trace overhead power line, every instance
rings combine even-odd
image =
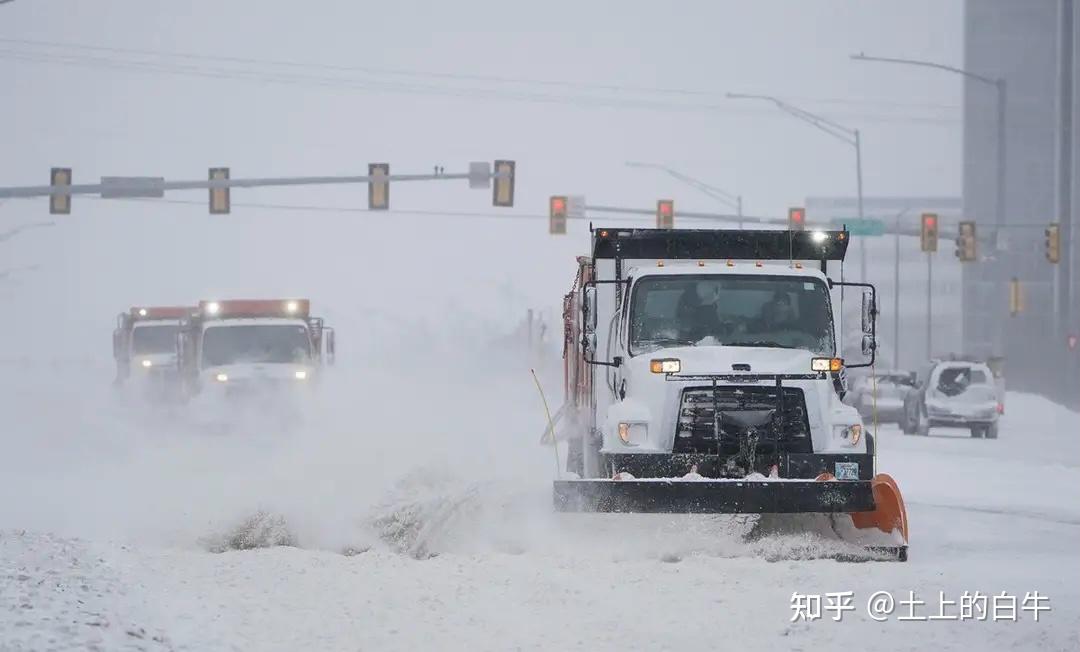
[[[724,102],[685,102],[650,98],[581,93],[571,94],[543,92],[522,88],[459,86],[434,83],[321,75],[225,65],[211,66],[163,61],[130,60],[111,56],[30,51],[17,49],[0,49],[0,59],[88,68],[108,69],[147,74],[166,74],[200,78],[305,86],[347,91],[435,95],[468,99],[503,100],[600,108],[637,109],[667,112],[697,112],[745,115],[761,115],[756,111],[733,108]],[[874,122],[954,124],[958,118],[919,116],[848,114],[848,117]],[[185,58],[263,65],[282,65],[288,62],[261,62],[255,59],[223,58],[184,54]],[[354,70],[350,67],[315,64],[290,64],[299,68],[341,69]],[[589,87],[595,89],[619,88],[628,93],[631,88],[600,85]],[[513,80],[522,83],[548,83],[548,80]],[[100,51],[128,51],[123,49],[101,47]],[[487,80],[502,79],[479,76],[464,76]],[[0,43],[18,41],[14,39],[0,39]],[[657,93],[674,92],[669,90],[653,89]],[[429,73],[410,72],[415,76]],[[158,56],[178,56],[170,53]],[[148,54],[152,51],[133,51]]]
[[[13,38],[0,38],[0,43],[45,48],[203,61],[207,62],[279,67],[374,75],[409,77],[519,85],[532,85],[575,89],[593,92],[669,95],[721,99],[723,92],[700,89],[661,87],[503,76],[367,66],[347,65],[196,53],[188,52],[114,47],[89,44]],[[916,103],[884,99],[872,100],[857,98],[810,98],[794,97],[789,99],[809,103],[848,105],[860,105],[909,109],[926,109],[956,111],[960,108],[955,105],[928,103]]]

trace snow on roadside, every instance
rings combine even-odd
[[[1007,397],[999,438],[995,440],[975,439],[960,429],[934,429],[929,437],[905,435],[890,425],[879,429],[878,470],[892,475],[897,481],[909,506],[921,504],[997,512],[1080,524],[1080,507],[1063,497],[1075,495],[1080,482],[1080,415],[1039,396],[1011,392]]]
[[[138,587],[127,583],[105,553],[82,541],[62,538],[52,535],[0,530],[0,648],[7,650],[45,650],[79,648],[95,650],[161,650],[173,648],[162,628],[163,620],[145,617],[151,610],[139,594]]]
[[[927,544],[909,564],[848,564],[822,560],[773,562],[694,553],[678,559],[622,558],[599,546],[524,553],[448,553],[421,560],[378,549],[352,556],[287,547],[212,554],[198,551],[95,544],[38,536],[5,537],[4,556],[25,567],[37,566],[35,579],[54,569],[83,581],[103,599],[86,607],[109,618],[110,626],[66,626],[82,607],[71,601],[35,593],[35,614],[22,626],[24,649],[47,649],[50,636],[57,648],[99,645],[101,649],[256,650],[335,649],[699,649],[729,642],[744,651],[837,648],[964,651],[973,649],[1062,651],[1076,649],[1080,617],[1075,606],[1080,596],[1073,569],[1063,573],[1067,553],[1046,556],[1029,532],[1001,530],[1001,517],[978,514],[964,523],[994,529],[998,540],[988,558]],[[910,590],[927,604],[914,607],[920,616],[937,613],[938,590],[956,600],[964,590],[1019,595],[1034,590],[1051,597],[1051,609],[1035,622],[1030,612],[1020,612],[1016,622],[900,622],[907,609],[899,605],[887,623],[874,622],[864,608],[872,593],[884,590],[903,600]],[[815,622],[792,622],[791,595],[851,590],[855,610],[836,623],[827,611]],[[958,524],[952,513],[928,513],[922,524],[929,532]],[[1001,564],[1011,546],[1029,550],[1023,563]],[[10,577],[0,576],[0,597],[12,594]],[[10,631],[8,611],[0,611],[0,630]],[[127,631],[147,634],[135,640]]]

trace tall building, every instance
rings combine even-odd
[[[1074,198],[1069,216],[1058,215],[1059,196],[1056,175],[1062,138],[1059,126],[1059,90],[1063,73],[1075,88],[1080,66],[1075,48],[1067,69],[1060,68],[1063,6],[1074,0],[965,0],[964,70],[992,80],[1004,79],[1004,110],[1005,179],[1001,243],[979,243],[989,259],[963,267],[964,342],[968,352],[980,355],[1003,354],[1010,387],[1057,394],[1063,360],[1077,366],[1080,350],[1068,357],[1065,334],[1054,317],[1062,306],[1060,266],[1046,260],[1044,228],[1051,222],[1070,219],[1076,224],[1078,203]],[[965,217],[975,220],[981,236],[994,234],[998,193],[998,95],[1002,86],[966,77],[964,92],[963,196]],[[1080,188],[1075,179],[1080,168],[1075,162],[1080,148],[1080,129],[1073,128],[1070,139],[1073,164],[1073,198]],[[1010,310],[1010,282],[1015,278],[1020,284],[1023,310],[1014,316]],[[1080,125],[1080,107],[1074,87],[1067,103],[1075,124]],[[1074,42],[1080,39],[1080,22],[1074,14],[1071,29]],[[1065,329],[1075,331],[1078,326],[1074,320]]]

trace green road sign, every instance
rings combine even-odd
[[[885,225],[883,221],[872,218],[831,218],[830,223],[837,228],[846,227],[851,235],[862,236],[881,236],[885,235]]]

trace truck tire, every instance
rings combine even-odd
[[[997,439],[999,427],[997,422],[995,422],[985,428],[984,433],[984,437],[988,439]]]
[[[987,435],[985,435],[986,427],[981,425],[975,425],[970,427],[971,438],[982,438]]]

